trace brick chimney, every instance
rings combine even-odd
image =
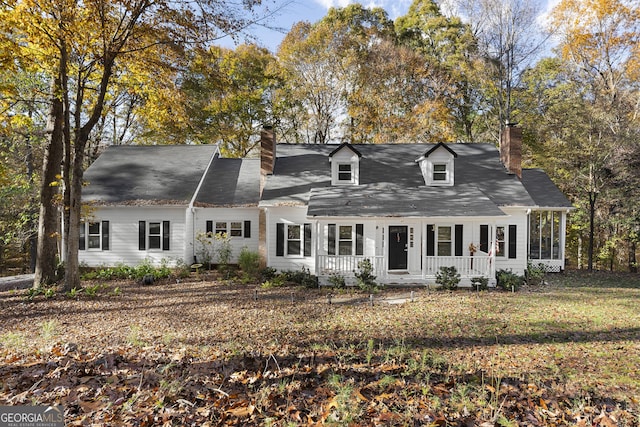
[[[518,176],[518,178],[522,178],[522,129],[515,124],[507,123],[502,130],[500,144],[500,160],[510,173],[512,173]]]
[[[273,174],[276,158],[276,142],[275,133],[272,126],[265,125],[261,131],[260,136],[260,171],[261,173],[260,190],[261,195],[266,180],[266,176]]]

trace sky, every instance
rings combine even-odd
[[[390,18],[394,19],[407,13],[414,0],[281,0],[267,1],[263,0],[263,4],[270,8],[273,13],[265,20],[264,25],[258,25],[251,27],[248,31],[254,38],[252,42],[267,48],[275,54],[279,45],[294,24],[301,21],[307,21],[314,23],[322,19],[331,7],[345,7],[353,3],[359,3],[368,8],[380,7],[387,11]],[[557,4],[559,0],[537,0],[542,2],[543,15]],[[218,42],[225,47],[234,48],[238,42],[229,37],[225,37]],[[245,40],[240,38],[239,42]]]
[[[278,5],[285,5],[280,9],[274,11],[273,2],[264,1],[273,11],[273,15],[266,20],[265,24],[270,27],[279,28],[280,31],[259,26],[254,26],[248,31],[256,38],[255,42],[259,45],[266,48],[275,53],[282,40],[294,24],[301,21],[307,21],[314,23],[322,19],[331,7],[345,7],[353,3],[359,3],[368,8],[380,7],[386,10],[392,20],[406,14],[413,0],[379,0],[375,1],[365,0],[356,1],[352,0],[275,0]],[[229,37],[225,37],[218,42],[222,45],[228,47],[235,47],[234,41]]]

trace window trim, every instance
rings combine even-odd
[[[285,229],[285,257],[301,257],[304,249],[304,230],[302,224],[292,223],[290,224],[286,224]],[[290,243],[299,243],[299,249],[297,253],[290,253]],[[296,229],[297,227],[298,233],[298,238],[296,239],[290,237],[290,230]]]
[[[454,249],[454,227],[451,225],[447,225],[443,224],[436,226],[435,235],[435,250],[436,256],[452,256]],[[440,240],[440,230],[449,228],[449,240]],[[449,243],[449,253],[444,255],[440,253],[440,244]]]
[[[507,226],[503,225],[495,225],[495,236],[494,240],[495,250],[495,257],[506,258],[506,251],[507,250],[506,245],[508,241]],[[499,239],[499,230],[502,230],[502,237],[503,238]]]
[[[449,171],[448,164],[439,162],[437,163],[433,163],[432,174],[432,179],[434,183],[445,183],[449,181]],[[440,167],[443,167],[444,170],[436,170]],[[441,179],[437,178],[439,176],[443,177]]]

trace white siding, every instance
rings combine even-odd
[[[266,216],[267,228],[266,240],[268,257],[267,265],[281,271],[293,270],[295,271],[300,270],[304,267],[308,268],[315,275],[316,235],[316,221],[307,219],[306,215],[308,207],[268,207]],[[276,223],[295,224],[299,224],[312,223],[312,253],[310,257],[305,257],[299,256],[295,257],[283,256],[276,256],[276,245],[277,241],[276,228]]]
[[[508,258],[508,254],[502,257],[496,256],[496,270],[505,269],[511,269],[516,274],[523,275],[527,266],[527,246],[528,220],[526,209],[519,208],[501,208],[509,216],[497,219],[495,226],[505,226],[506,236],[505,235],[507,251],[508,251],[508,231],[509,225],[516,225],[517,229],[516,248],[517,254],[516,258]],[[494,235],[489,238],[495,239],[495,228]]]
[[[81,263],[90,266],[113,266],[120,263],[124,263],[128,265],[137,265],[147,259],[158,266],[163,260],[173,264],[178,260],[184,260],[185,207],[121,207],[99,207],[94,210],[90,221],[109,221],[109,250],[79,250],[79,259]],[[139,234],[139,221],[154,222],[170,221],[170,250],[139,250],[138,240]]]
[[[194,225],[193,230],[187,231],[192,238],[190,239],[193,243],[189,245],[188,251],[191,260],[195,254],[198,258],[198,262],[202,262],[202,239],[198,240],[198,236],[202,233],[206,233],[206,221],[213,221],[213,231],[215,234],[215,223],[220,221],[225,222],[229,225],[230,222],[241,222],[243,226],[243,235],[230,237],[232,252],[231,263],[237,262],[239,254],[243,247],[258,253],[259,235],[259,208],[194,208]],[[245,221],[251,221],[251,230],[250,237],[245,237],[244,225]],[[217,262],[214,256],[213,262]]]

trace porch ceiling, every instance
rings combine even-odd
[[[425,187],[407,188],[389,185],[370,185],[366,186],[354,186],[315,188],[311,190],[307,216],[326,217],[473,217],[505,216],[504,212],[475,186],[469,185],[450,187]]]

